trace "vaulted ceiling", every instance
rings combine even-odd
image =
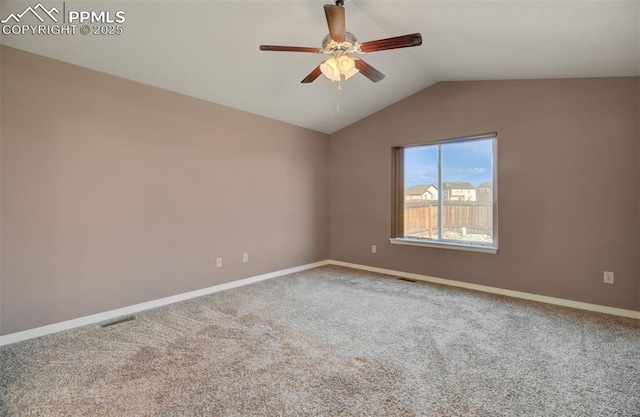
[[[389,1],[349,0],[345,1],[347,30],[363,41],[419,32],[423,35],[423,46],[368,54],[363,59],[386,75],[386,79],[374,84],[360,74],[343,83],[342,91],[322,76],[311,84],[300,84],[301,80],[326,57],[305,53],[260,52],[259,44],[291,45],[319,47],[327,31],[323,7],[328,1],[185,1],[65,1],[42,1],[46,5],[59,4],[67,9],[126,11],[122,35],[80,35],[67,36],[2,35],[2,43],[20,49],[319,131],[331,133],[439,81],[624,76],[640,76],[640,1],[482,1]],[[10,12],[19,12],[32,3],[2,0],[0,11],[4,19]]]

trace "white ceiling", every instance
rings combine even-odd
[[[493,0],[460,1],[346,0],[346,29],[364,41],[418,32],[423,36],[423,46],[368,54],[362,57],[387,76],[376,85],[360,74],[345,82],[342,91],[322,76],[312,84],[299,83],[326,56],[303,53],[260,52],[258,45],[268,44],[318,47],[328,31],[322,5],[331,1],[211,1],[80,1],[66,0],[66,10],[123,10],[127,13],[122,36],[75,35],[71,36],[2,36],[2,43],[20,49],[323,132],[331,133],[439,81],[619,76],[640,76],[640,1],[592,1],[555,0],[543,1]],[[10,12],[19,12],[27,6],[37,4],[37,0],[17,2],[2,0],[0,11],[3,19]],[[43,0],[45,6],[63,3]]]

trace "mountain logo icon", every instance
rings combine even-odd
[[[12,13],[4,19],[0,21],[0,23],[5,24],[12,20],[16,23],[19,23],[22,18],[29,13],[36,17],[40,22],[44,23],[44,19],[43,16],[48,16],[54,22],[58,22],[57,18],[52,13],[59,14],[59,10],[57,8],[53,7],[49,10],[39,2],[35,7],[28,6],[23,12],[16,14]]]

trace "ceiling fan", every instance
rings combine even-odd
[[[332,81],[346,80],[359,72],[372,81],[377,83],[386,76],[360,58],[352,55],[394,49],[417,46],[422,45],[422,35],[418,33],[359,43],[354,35],[345,30],[345,17],[344,0],[337,0],[335,5],[324,4],[324,9],[329,30],[329,34],[322,40],[322,48],[290,46],[260,45],[260,50],[267,51],[322,53],[331,56],[318,66],[301,81],[301,83],[311,83],[322,74]],[[340,84],[338,90],[342,89]]]

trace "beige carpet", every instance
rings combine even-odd
[[[0,348],[0,416],[278,416],[282,415],[433,416],[640,416],[640,322],[422,283],[413,283],[338,267],[324,267],[195,299],[138,314],[136,319],[105,328],[93,325]]]

